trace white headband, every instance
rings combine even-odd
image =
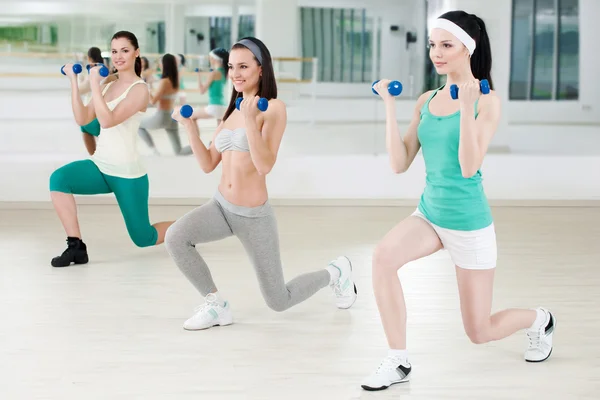
[[[216,54],[215,55],[214,50],[212,50],[209,52],[209,56],[217,60],[222,62],[224,60]]]
[[[452,34],[460,40],[465,46],[469,51],[470,55],[472,55],[476,47],[475,40],[465,31],[460,27],[451,21],[443,18],[437,18],[433,23],[431,29],[440,28],[445,30]]]

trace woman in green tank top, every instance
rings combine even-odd
[[[199,74],[199,87],[202,94],[208,92],[208,105],[203,109],[195,110],[191,118],[192,120],[201,119],[206,119],[215,118],[217,121],[217,125],[219,125],[226,110],[228,104],[225,98],[225,92],[228,75],[229,65],[229,52],[223,48],[215,48],[209,54],[209,58],[211,67],[211,71],[208,76],[205,82],[201,82]]]
[[[550,356],[555,322],[553,315],[547,309],[510,309],[491,314],[494,276],[497,255],[495,230],[489,206],[483,189],[480,169],[489,144],[497,128],[500,115],[500,101],[494,90],[481,96],[480,79],[487,79],[491,88],[491,47],[484,22],[477,16],[460,11],[451,11],[434,20],[429,39],[430,57],[438,73],[447,76],[446,85],[436,90],[426,92],[418,99],[410,125],[402,137],[398,129],[394,99],[387,91],[389,80],[382,80],[373,87],[384,100],[386,112],[386,144],[392,170],[397,173],[406,172],[421,148],[426,168],[426,185],[416,211],[393,228],[378,245],[373,256],[372,278],[376,300],[389,346],[389,353],[377,370],[365,379],[361,386],[366,390],[382,390],[393,384],[408,381],[411,372],[406,343],[406,309],[402,287],[398,277],[398,270],[407,263],[428,256],[445,247],[455,265],[464,330],[472,342],[478,344],[502,339],[520,330],[526,330],[529,345],[524,358],[531,362],[543,361]],[[458,100],[453,100],[450,90],[452,83],[458,86]]]

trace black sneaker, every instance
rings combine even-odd
[[[67,240],[68,247],[61,255],[52,259],[51,264],[54,267],[66,267],[71,265],[71,263],[78,264],[84,264],[88,263],[88,259],[87,248],[84,242],[83,242],[78,238],[72,237],[68,237]]]

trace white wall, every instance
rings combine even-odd
[[[297,57],[301,56],[301,41],[299,35],[299,15],[298,0],[256,0],[255,35],[267,45],[271,54],[280,57]]]
[[[185,20],[185,54],[192,54],[207,55],[210,50],[210,22],[208,17],[191,17],[187,16]],[[197,36],[198,32],[204,34],[204,40],[198,42]],[[197,33],[189,33],[192,29]]]
[[[231,4],[206,4],[204,5],[191,5],[187,6],[186,11],[186,16],[222,17],[232,17],[232,8]],[[254,15],[256,8],[254,5],[239,5],[239,15]]]
[[[185,6],[172,3],[165,4],[165,41],[166,43],[164,52],[174,54],[184,53],[185,49]]]

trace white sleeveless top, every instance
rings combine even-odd
[[[118,125],[106,129],[102,128],[98,137],[97,145],[95,153],[91,156],[91,160],[96,164],[101,172],[107,175],[131,179],[141,177],[146,175],[146,170],[137,149],[138,130],[142,119],[145,114],[142,112],[138,112]],[[111,112],[125,98],[133,86],[137,84],[147,84],[142,80],[138,80],[128,87],[123,94],[111,101],[106,103]],[[103,96],[114,81],[107,84],[102,93]]]

